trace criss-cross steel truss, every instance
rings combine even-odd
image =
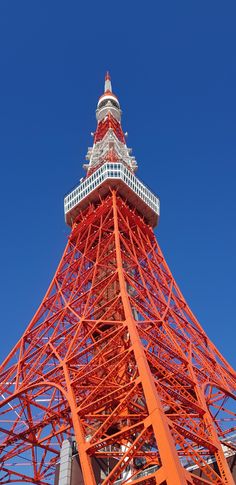
[[[75,436],[85,485],[111,485],[115,483],[177,485],[234,484],[226,459],[226,452],[236,452],[236,445],[231,437],[236,430],[234,401],[236,388],[235,373],[210,340],[190,310],[174,279],[158,245],[151,226],[132,204],[131,195],[121,195],[118,182],[106,182],[105,193],[95,188],[96,194],[73,216],[71,233],[66,248],[51,284],[36,314],[20,340],[0,368],[0,483],[35,483],[44,485],[53,483],[63,439]],[[97,482],[94,471],[95,461],[103,472]],[[201,477],[196,475],[195,469],[201,470]],[[91,176],[95,169],[88,167]],[[101,166],[96,159],[95,168]]]

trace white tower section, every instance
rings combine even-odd
[[[99,98],[96,111],[96,117],[98,124],[97,129],[94,135],[94,142],[93,147],[89,147],[87,152],[86,159],[89,163],[83,165],[84,169],[89,171],[92,170],[101,163],[101,160],[106,160],[106,157],[111,150],[115,151],[116,155],[116,159],[122,162],[123,161],[133,172],[137,170],[137,164],[135,159],[132,155],[132,149],[127,147],[125,139],[125,136],[121,127],[121,117],[122,113],[119,101],[117,97],[112,91],[111,79],[108,71],[105,78],[104,94]]]
[[[87,173],[85,179],[71,192],[64,198],[65,218],[68,225],[72,225],[80,211],[84,210],[91,203],[98,203],[101,197],[104,197],[114,189],[133,207],[135,207],[142,217],[153,227],[157,225],[160,212],[160,204],[159,200],[136,176],[137,164],[135,159],[131,154],[132,150],[127,147],[124,134],[121,125],[121,111],[119,101],[117,97],[112,91],[111,79],[109,73],[107,73],[105,79],[104,93],[99,99],[96,110],[97,126],[96,132],[93,134],[94,138],[93,146],[88,149],[86,158],[88,163],[83,166]]]

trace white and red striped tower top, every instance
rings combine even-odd
[[[107,71],[105,78],[104,92],[99,98],[96,111],[97,127],[94,136],[94,142],[92,147],[89,147],[86,158],[89,163],[85,164],[84,167],[88,176],[102,164],[108,161],[121,161],[133,172],[137,169],[137,165],[135,159],[131,154],[132,150],[127,147],[124,133],[121,124],[121,117],[122,113],[118,97],[113,93],[110,74]]]
[[[88,163],[82,165],[86,171],[86,177],[80,180],[80,184],[69,193],[64,199],[65,217],[67,224],[72,225],[81,210],[83,210],[90,204],[96,204],[114,189],[133,207],[145,218],[146,222],[153,227],[157,225],[160,212],[160,205],[158,197],[149,190],[136,176],[135,172],[137,168],[137,164],[135,159],[131,154],[132,150],[127,147],[124,133],[121,124],[121,117],[122,113],[118,97],[113,93],[112,88],[110,75],[107,71],[105,78],[104,92],[99,98],[96,111],[97,127],[95,133],[92,134],[94,138],[93,146],[88,148],[86,159]]]

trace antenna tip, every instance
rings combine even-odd
[[[110,75],[109,71],[107,71],[105,76],[105,80],[104,93],[109,92],[107,91],[112,92],[111,78]]]
[[[105,81],[108,80],[110,81],[111,79],[109,71],[107,71],[105,77]]]

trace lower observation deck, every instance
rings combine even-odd
[[[72,191],[65,197],[64,202],[65,219],[67,224],[71,226],[76,218],[80,211],[85,209],[90,203],[99,201],[99,198],[108,194],[111,188],[116,188],[119,194],[144,217],[148,224],[154,227],[157,225],[160,213],[160,203],[159,198],[152,193],[140,180],[125,167],[123,163],[105,163],[90,176],[82,182]]]

